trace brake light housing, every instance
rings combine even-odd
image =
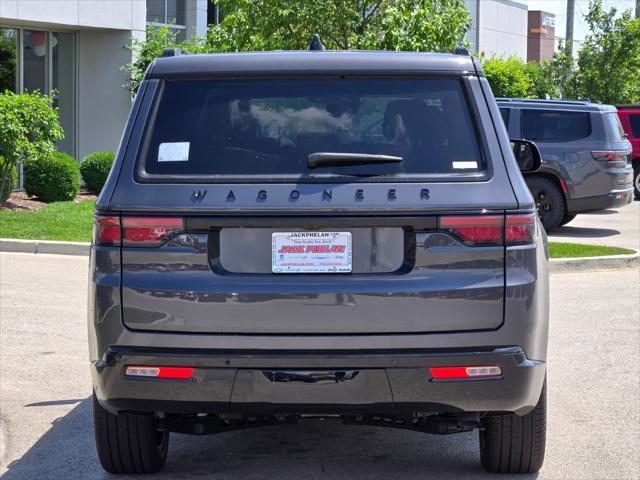
[[[96,214],[94,218],[93,241],[95,245],[108,246],[149,247],[159,246],[180,232],[184,231],[184,219],[180,217],[153,217],[108,215]]]
[[[439,221],[439,230],[447,232],[467,246],[520,245],[533,243],[536,237],[536,213],[527,213],[525,214],[490,215],[458,216],[442,216]]]
[[[462,380],[494,378],[498,378],[502,376],[501,368],[497,365],[482,365],[478,366],[453,366],[431,367],[430,372],[431,378],[434,380]]]

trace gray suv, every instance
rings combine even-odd
[[[478,429],[482,465],[491,472],[536,472],[542,465],[545,445],[548,288],[546,237],[520,169],[535,170],[541,161],[533,143],[510,141],[488,83],[477,61],[468,55],[405,53],[301,51],[206,55],[168,54],[152,63],[137,94],[112,171],[97,202],[90,266],[89,336],[96,444],[102,466],[111,473],[147,473],[159,470],[165,462],[170,432],[200,435],[254,427],[298,422],[310,417],[336,418],[348,424],[387,426],[434,434],[450,434]]]
[[[634,195],[633,182],[632,151],[631,144],[627,139],[614,106],[582,101],[508,99],[500,97],[497,101],[510,136],[534,141],[539,148],[542,156],[542,165],[539,171],[524,176],[535,199],[542,222],[547,231],[568,223],[579,213],[596,210],[620,207],[631,203]]]

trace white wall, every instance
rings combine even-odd
[[[479,38],[479,52],[488,57],[495,55],[500,57],[515,55],[526,61],[527,55],[527,43],[528,11],[526,5],[503,0],[480,0],[480,16],[478,24]]]
[[[142,0],[0,0],[0,21],[16,24],[28,23],[34,25],[38,23],[45,23],[49,25],[86,28],[100,28],[119,29],[133,31],[145,31],[146,2]]]
[[[79,159],[94,151],[102,150],[116,151],[131,105],[130,95],[123,87],[128,75],[121,70],[122,66],[130,61],[130,54],[124,47],[129,41],[131,33],[126,31],[82,30],[78,33],[78,127],[77,134]]]

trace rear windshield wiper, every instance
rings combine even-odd
[[[324,166],[342,166],[366,164],[375,164],[398,163],[402,162],[403,158],[396,156],[383,155],[360,153],[319,152],[308,154],[307,164],[309,168],[314,168]]]

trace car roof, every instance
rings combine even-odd
[[[418,74],[431,73],[469,75],[483,74],[481,68],[477,69],[471,56],[465,55],[407,52],[354,51],[274,51],[270,52],[256,52],[186,55],[157,58],[150,66],[145,76],[148,79],[226,75],[296,75],[319,74]]]
[[[603,112],[616,111],[616,106],[598,103],[593,103],[588,100],[573,100],[551,99],[533,99],[511,98],[495,98],[500,107],[511,106],[517,108],[527,108],[544,109],[580,111],[599,111]]]

